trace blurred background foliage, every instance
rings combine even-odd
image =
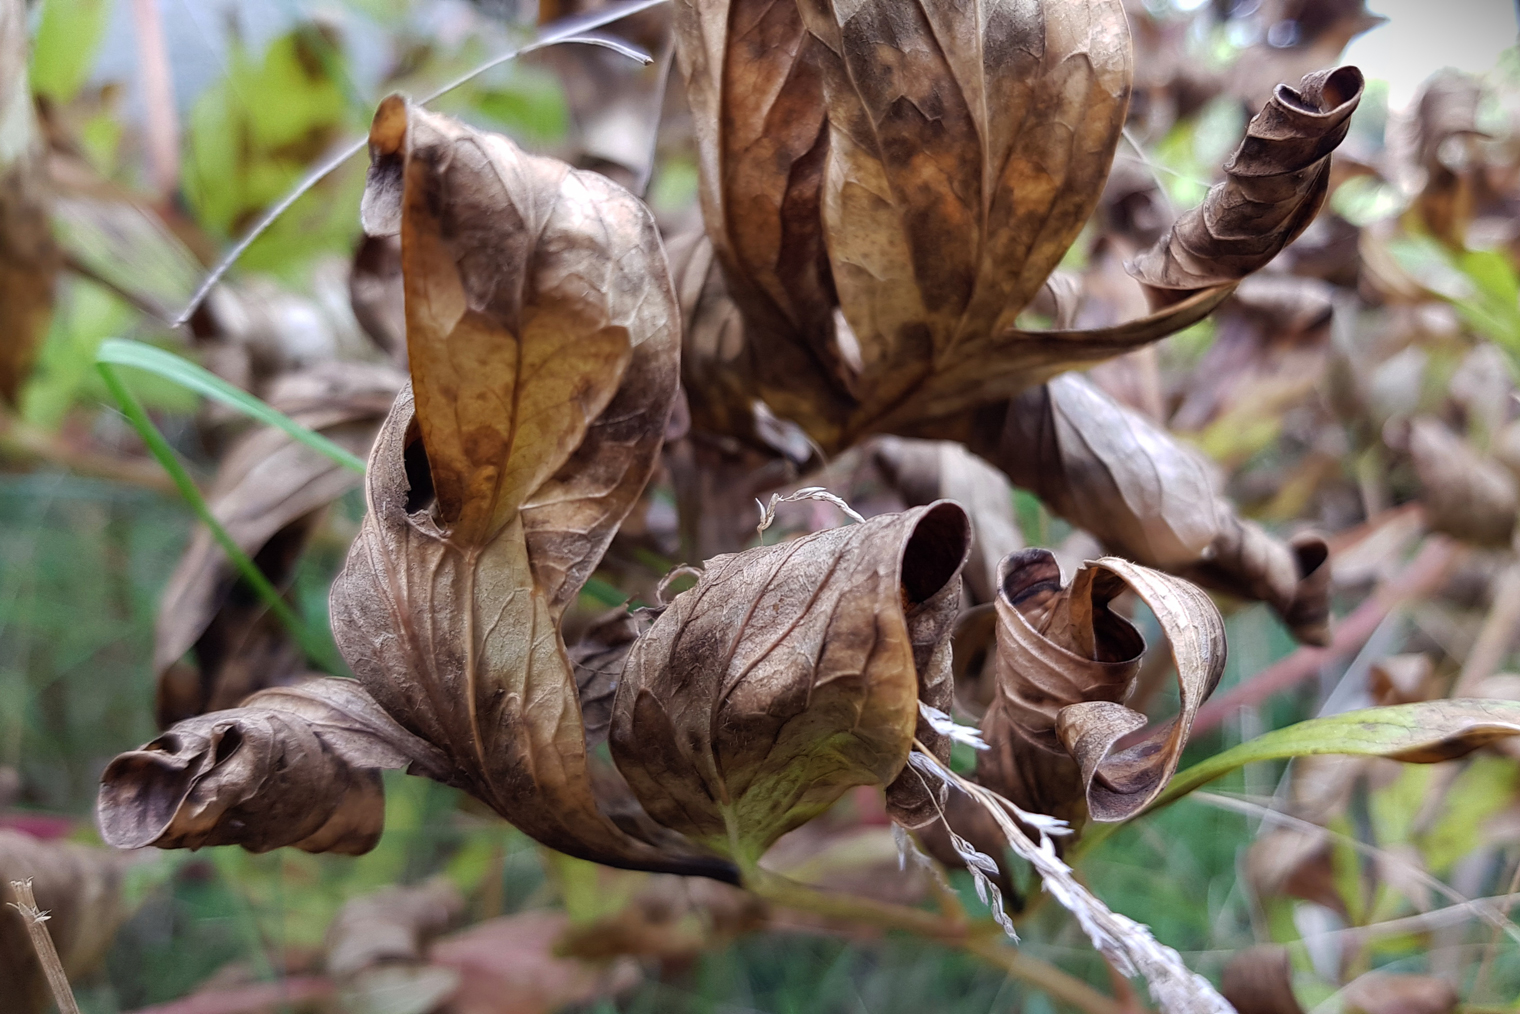
[[[0,824],[35,836],[97,842],[90,813],[104,762],[154,735],[153,623],[159,595],[190,535],[192,519],[107,397],[92,362],[104,338],[133,337],[193,355],[259,395],[283,369],[331,360],[386,361],[349,297],[366,160],[352,157],[300,198],[262,234],[187,332],[168,325],[216,257],[314,168],[362,136],[377,99],[394,89],[422,95],[528,38],[542,14],[531,0],[247,0],[38,0],[29,8],[32,88],[55,182],[53,228],[65,257],[50,323],[0,434]],[[1520,1009],[1520,947],[1487,923],[1411,924],[1407,932],[1371,933],[1350,953],[1328,946],[1338,932],[1420,914],[1419,892],[1386,872],[1390,849],[1468,897],[1513,895],[1520,862],[1520,777],[1512,757],[1487,753],[1453,766],[1359,769],[1343,788],[1351,803],[1334,814],[1319,904],[1288,892],[1263,901],[1249,884],[1248,853],[1269,827],[1260,810],[1293,794],[1284,765],[1258,765],[1108,839],[1080,867],[1095,892],[1216,977],[1232,952],[1268,939],[1291,944],[1300,994],[1338,1010],[1339,963],[1413,973],[1459,969],[1472,1010]],[[347,900],[443,877],[465,900],[464,923],[554,908],[574,925],[615,917],[638,884],[544,852],[441,785],[388,776],[386,836],[360,859],[226,849],[140,856],[126,872],[130,914],[101,966],[75,983],[88,1014],[109,1014],[319,971],[328,927]],[[765,933],[710,938],[645,957],[617,989],[570,987],[545,999],[501,993],[497,1014],[555,1009],[564,1001],[590,1012],[1048,1012],[1050,1000],[963,955],[916,940],[784,923]],[[1407,103],[1436,54],[1387,58],[1359,110],[1324,228],[1348,228],[1437,326],[1379,364],[1378,390],[1410,411],[1440,404],[1474,343],[1493,343],[1510,374],[1520,377],[1520,294],[1513,234],[1457,245],[1410,219],[1413,191],[1372,168],[1390,144],[1390,94]],[[644,189],[667,229],[694,222],[696,172],[676,88],[664,93],[658,33],[655,66],[641,71],[559,50],[500,65],[446,96],[436,108]],[[1151,1],[1134,9],[1214,85],[1164,115],[1140,104],[1120,164],[1153,172],[1175,209],[1197,204],[1238,140],[1251,110],[1249,90],[1219,86],[1237,66],[1263,60],[1274,83],[1335,60],[1339,46],[1309,53],[1310,4]],[[1348,530],[1401,501],[1399,465],[1349,424],[1333,434],[1295,408],[1238,402],[1189,436],[1233,475],[1232,491],[1270,523],[1305,518]],[[1195,738],[1189,760],[1321,711],[1338,686],[1414,643],[1471,641],[1486,598],[1449,600],[1389,615],[1362,650]],[[197,477],[208,480],[240,424],[170,382],[132,371],[131,384]],[[328,513],[289,583],[292,599],[311,624],[325,627],[326,592],[363,507],[353,492]],[[1484,73],[1476,127],[1507,158],[1520,143],[1520,56],[1463,50],[1467,70]],[[1224,693],[1294,652],[1292,637],[1258,604],[1231,613]],[[1060,910],[1044,905],[1023,929],[1030,952],[1107,988],[1109,974]],[[1160,347],[1161,374],[1186,378],[1215,345],[1220,326],[1209,320]],[[1059,545],[1073,533],[1023,492],[1016,511],[1029,544]],[[1514,41],[1513,11],[1504,0],[1472,0],[1470,15]],[[1386,331],[1388,313],[1370,301],[1351,315],[1345,342]],[[878,803],[852,795],[836,823],[884,830]],[[608,572],[585,595],[585,616],[635,591]],[[367,1014],[426,1011],[426,1002],[399,994],[353,1002]],[[881,863],[858,835],[839,844],[834,865]],[[1419,50],[1418,30],[1393,9],[1383,32]],[[657,574],[678,560],[648,550],[630,565]],[[1328,492],[1306,478],[1306,460],[1334,479]],[[1067,263],[1080,268],[1095,237],[1085,237]],[[1316,378],[1310,398],[1330,399],[1331,381]],[[981,910],[966,881],[956,877],[963,904]],[[1138,66],[1163,51],[1141,39]],[[1385,368],[1407,352],[1420,369]],[[1466,1],[1439,5],[1462,22]],[[299,1009],[297,999],[248,1009]],[[1474,413],[1468,435],[1487,447]]]

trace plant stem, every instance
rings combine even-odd
[[[317,639],[308,627],[294,612],[279,591],[233,539],[215,516],[194,482],[137,398],[125,385],[109,363],[96,363],[108,389],[140,437],[197,516],[207,527],[234,567],[284,625],[311,661],[330,672],[339,673],[344,670],[326,646]]]
[[[73,994],[55,946],[44,924],[50,916],[38,910],[32,887],[32,879],[28,879],[10,882],[17,899],[11,906],[18,910],[24,922],[60,1014],[81,1014]]]
[[[1006,943],[1000,930],[990,922],[943,916],[933,912],[849,894],[821,890],[752,865],[744,871],[744,886],[758,896],[779,906],[841,920],[906,931],[973,954],[1010,975],[1087,1014],[1124,1014],[1120,1004],[1077,978]]]

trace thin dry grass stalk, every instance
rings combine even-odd
[[[59,1010],[60,1014],[81,1014],[73,994],[57,950],[44,924],[49,918],[49,914],[38,909],[33,891],[31,877],[24,880],[11,881],[11,886],[18,900],[11,904],[21,915]]]

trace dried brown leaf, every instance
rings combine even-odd
[[[687,375],[697,425],[748,437],[746,409],[756,398],[804,428],[825,450],[840,450],[868,431],[887,432],[1010,394],[1030,382],[1030,367],[1055,372],[1057,363],[1115,354],[1112,336],[1094,353],[1080,336],[1033,341],[1013,327],[1017,314],[1035,297],[1095,206],[1120,136],[1132,72],[1125,17],[1119,0],[1019,5],[1002,0],[970,7],[937,1],[847,6],[820,0],[794,5],[737,0],[678,7],[678,48],[698,131],[704,215],[713,250],[693,256],[679,276],[696,312],[688,316]]]
[[[1238,1014],[1303,1014],[1303,1009],[1293,992],[1291,960],[1286,948],[1278,945],[1261,945],[1248,948],[1233,955],[1223,971],[1220,992],[1235,1008]]]
[[[1328,640],[1328,551],[1322,538],[1306,534],[1285,545],[1248,520],[1241,519],[1219,492],[1207,461],[1132,410],[1115,403],[1082,376],[1067,373],[1011,402],[994,460],[1015,483],[1036,493],[1058,514],[1096,536],[1108,550],[1146,565],[1178,572],[1218,590],[1269,602],[1302,641],[1319,644]]]
[[[1125,820],[1155,799],[1175,771],[1197,709],[1218,683],[1225,662],[1224,622],[1208,597],[1185,581],[1113,557],[1087,563],[1064,589],[1054,556],[1045,550],[1026,550],[1008,557],[1001,568],[998,600],[997,696],[982,725],[990,750],[979,758],[977,779],[1027,809],[1080,821],[1083,801],[1092,819],[1107,822]],[[1147,719],[1122,704],[1132,687],[1145,646],[1139,631],[1109,608],[1113,598],[1131,589],[1151,608],[1169,639],[1181,693],[1180,714],[1116,753],[1118,741],[1145,727]]]
[[[154,663],[159,676],[157,715],[161,729],[200,713],[234,707],[251,692],[296,678],[305,661],[281,624],[252,590],[245,587],[207,528],[200,525],[166,586],[157,616]],[[363,478],[277,429],[266,427],[250,432],[227,451],[206,499],[223,528],[275,586],[283,588],[293,576],[295,564],[327,505],[359,485]],[[270,393],[270,404],[356,454],[365,455],[405,376],[387,367],[348,363],[328,364],[280,379]],[[193,650],[193,663],[184,659]]]
[[[1494,460],[1484,457],[1435,418],[1417,418],[1409,424],[1408,451],[1421,487],[1421,496],[1427,523],[1433,529],[1476,544],[1503,547],[1510,545],[1520,505],[1520,486],[1511,472]]]
[[[959,572],[970,542],[965,515],[955,504],[943,502],[712,560],[697,585],[677,597],[630,653],[616,699],[610,743],[615,760],[645,808],[657,821],[731,855],[753,861],[780,835],[819,814],[852,785],[886,784],[896,817],[915,826],[935,816],[932,800],[915,776],[903,770],[915,735],[937,750],[950,746],[919,715],[919,701],[945,711],[950,703],[950,632],[960,600]]]
[[[481,133],[393,98],[383,101],[371,129],[371,170],[362,210],[368,232],[401,234],[411,389],[402,393],[378,437],[367,480],[369,512],[331,595],[336,640],[360,680],[390,715],[447,754],[467,789],[528,834],[562,852],[612,865],[734,877],[730,865],[647,825],[643,839],[627,833],[637,822],[611,819],[629,800],[600,800],[594,786],[574,674],[558,624],[652,473],[675,392],[678,350],[677,313],[659,238],[647,209],[602,177],[521,152],[505,137]]]
[[[89,848],[70,842],[45,842],[16,831],[0,829],[0,996],[7,1014],[41,1014],[52,1009],[52,998],[20,913],[12,905],[16,900],[10,882],[31,879],[38,908],[50,915],[45,925],[67,974],[74,977],[90,971],[104,958],[115,933],[130,912],[122,895],[123,856],[109,849]]]
[[[187,719],[139,749],[119,755],[104,770],[98,801],[98,820],[103,839],[117,847],[199,848],[208,845],[237,844],[257,853],[289,845],[307,850],[360,854],[375,846],[383,827],[384,805],[379,770],[404,768],[446,782],[454,780],[452,765],[439,750],[402,729],[354,680],[329,678],[259,691],[236,708]]]
[[[29,42],[27,7],[23,0],[0,0],[0,399],[14,404],[50,322],[55,279],[62,260],[51,229],[45,147],[37,129],[27,71]]]
[[[1236,281],[1264,266],[1307,227],[1319,210],[1327,194],[1331,153],[1344,138],[1364,87],[1361,72],[1350,66],[1306,75],[1297,89],[1279,84],[1266,106],[1251,120],[1245,139],[1225,166],[1227,180],[1213,187],[1203,204],[1182,216],[1156,245],[1136,257],[1132,269],[1138,278],[1153,289],[1153,299],[1165,305],[1195,291]]]

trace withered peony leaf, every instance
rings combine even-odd
[[[62,259],[50,225],[45,145],[37,128],[27,70],[29,39],[27,7],[23,0],[0,0],[0,399],[14,404],[49,325],[52,307],[54,282]]]
[[[1497,461],[1483,456],[1435,418],[1417,418],[1410,423],[1407,448],[1421,487],[1420,497],[1429,527],[1465,541],[1499,547],[1509,547],[1520,508],[1520,489],[1513,474]]]
[[[186,719],[143,747],[117,756],[104,770],[98,801],[98,819],[103,839],[115,847],[198,848],[209,845],[240,844],[251,851],[262,852],[289,845],[307,850],[360,854],[375,846],[383,827],[384,805],[379,770],[404,768],[446,782],[453,781],[453,767],[440,751],[399,727],[354,680],[327,678],[256,692],[239,707]]]
[[[982,724],[991,749],[979,757],[977,779],[1028,809],[1080,821],[1082,801],[1093,820],[1111,822],[1126,819],[1154,799],[1174,773],[1198,707],[1218,683],[1225,661],[1224,626],[1217,609],[1204,593],[1187,582],[1113,557],[1085,564],[1065,589],[1054,556],[1045,550],[1025,550],[1006,559],[1000,571],[996,664],[997,695]],[[1146,644],[1138,632],[1108,605],[1127,589],[1133,591],[1150,607],[1167,635],[1177,670],[1181,701],[1179,714],[1127,748],[1114,753],[1118,741],[1146,726],[1146,717],[1125,707]]]
[[[921,781],[904,767],[914,736],[945,754],[950,744],[919,717],[919,701],[946,710],[950,700],[950,633],[960,601],[959,573],[970,543],[966,516],[955,503],[944,502],[713,559],[695,587],[678,595],[630,653],[615,700],[610,743],[614,759],[648,813],[663,824],[744,861],[754,861],[778,836],[814,817],[855,784],[889,784],[889,806],[904,823],[923,824],[938,812]]]
[[[391,97],[382,103],[371,130],[371,170],[362,210],[369,233],[400,233],[411,387],[398,399],[376,442],[366,482],[369,512],[330,597],[336,640],[357,676],[389,714],[448,755],[465,787],[527,833],[559,851],[611,865],[735,877],[731,865],[665,834],[657,846],[627,833],[631,821],[611,819],[624,802],[599,799],[593,783],[576,683],[559,631],[560,616],[591,572],[653,470],[677,382],[678,318],[662,249],[651,216],[638,201],[600,176],[523,153],[504,137],[479,132]]]
[[[1039,290],[1094,208],[1122,129],[1132,73],[1127,25],[1120,1],[955,4],[941,0],[847,4],[810,0],[797,5],[733,0],[680,7],[678,43],[697,129],[704,215],[715,263],[696,256],[683,276],[682,290],[703,294],[688,317],[687,384],[713,407],[693,401],[695,423],[747,437],[743,407],[758,398],[830,451],[844,448],[866,432],[891,432],[928,414],[951,414],[1022,389],[1031,361],[1055,373],[1056,355],[1096,358],[1075,338],[1021,348],[1013,320]],[[975,391],[937,381],[942,370],[972,361],[981,364]],[[1009,361],[983,356],[995,336]],[[718,265],[724,277],[717,285],[706,276]]]
[[[7,1014],[43,1014],[54,1009],[50,991],[15,900],[11,882],[31,880],[38,908],[48,913],[46,927],[68,976],[86,975],[104,959],[116,932],[131,911],[123,895],[124,856],[113,850],[87,847],[68,841],[43,841],[17,831],[0,828],[0,996]]]
[[[256,594],[244,587],[207,527],[199,526],[164,591],[157,619],[154,663],[158,675],[157,716],[161,728],[197,714],[234,707],[251,692],[295,677],[305,667],[301,652]],[[278,430],[266,427],[252,431],[228,449],[206,499],[223,528],[278,588],[285,586],[323,509],[361,482],[361,477]],[[353,363],[332,363],[279,379],[267,398],[274,407],[357,454],[367,453],[377,428],[406,377],[391,368]],[[193,662],[183,660],[193,650]]]
[[[1110,551],[1147,565],[1185,574],[1216,589],[1268,602],[1290,625],[1297,637],[1311,644],[1328,640],[1328,573],[1324,540],[1308,534],[1287,546],[1248,520],[1241,519],[1218,491],[1209,466],[1201,456],[1129,408],[1116,404],[1081,375],[1067,374],[1025,393],[1010,404],[998,447],[987,454],[1017,484],[1038,494],[1056,513],[1095,535]]]
[[[1331,154],[1344,138],[1364,87],[1360,70],[1350,66],[1308,74],[1296,89],[1280,84],[1267,104],[1252,120],[1241,144],[1224,168],[1228,179],[1212,188],[1202,205],[1184,214],[1158,243],[1135,258],[1131,271],[1154,291],[1153,300],[1165,304],[1197,290],[1236,281],[1264,266],[1308,226],[1323,203],[1328,190]]]

